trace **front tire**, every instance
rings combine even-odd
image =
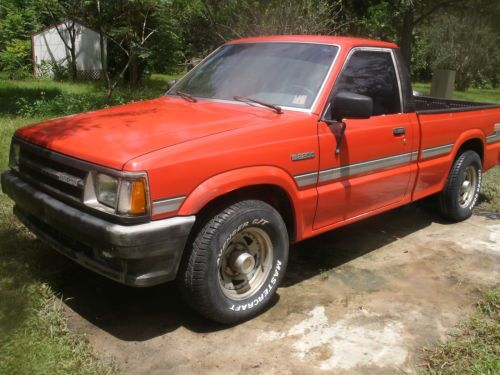
[[[226,324],[232,324],[249,319],[259,314],[271,301],[284,275],[288,258],[289,241],[286,226],[279,213],[271,206],[264,202],[256,200],[249,200],[236,203],[222,210],[207,221],[198,232],[181,265],[178,282],[182,294],[190,306],[209,319]]]
[[[479,195],[482,179],[482,166],[481,159],[476,152],[470,150],[464,152],[458,156],[454,163],[450,172],[444,189],[439,196],[439,206],[441,214],[448,220],[457,222],[462,221],[470,217]]]

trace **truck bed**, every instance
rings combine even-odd
[[[415,109],[418,114],[433,113],[459,112],[500,107],[499,104],[477,102],[447,99],[424,96],[414,96]]]

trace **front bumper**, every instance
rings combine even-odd
[[[86,267],[104,276],[128,285],[140,287],[155,285],[172,280],[176,277],[183,251],[188,237],[195,220],[194,216],[172,218],[134,225],[117,225],[77,209],[58,200],[27,183],[10,171],[2,173],[1,180],[2,189],[15,203],[14,212],[21,222],[39,237],[60,252]]]

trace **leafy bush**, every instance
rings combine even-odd
[[[124,104],[130,101],[121,96],[117,95],[108,101],[103,95],[92,94],[58,95],[52,98],[46,97],[42,91],[40,98],[33,101],[23,98],[18,99],[16,104],[18,109],[17,111],[18,115],[48,117],[57,116],[61,116],[98,109],[105,108],[113,105]]]
[[[31,49],[29,41],[15,39],[7,42],[5,49],[0,52],[0,65],[3,71],[7,73],[10,79],[17,79],[26,77],[30,73],[31,65]]]
[[[29,40],[31,33],[38,31],[42,26],[41,22],[40,12],[37,8],[41,5],[43,5],[42,2],[29,1],[24,0],[20,1],[4,0],[0,2],[0,50],[3,50],[8,43],[14,39],[23,40]]]
[[[43,60],[40,64],[37,65],[37,77],[42,78],[52,78],[58,81],[68,80],[70,77],[70,67],[66,64]]]
[[[160,95],[157,89],[143,87],[139,89],[119,89],[112,98],[108,99],[103,92],[96,91],[89,93],[62,94],[52,95],[42,90],[37,97],[31,97],[21,96],[15,102],[16,114],[25,116],[44,117],[50,117],[61,116],[105,108],[113,106],[156,97]]]

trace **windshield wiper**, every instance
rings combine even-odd
[[[179,96],[184,99],[190,102],[194,102],[193,103],[197,102],[197,99],[193,96],[191,94],[179,91],[177,91],[176,90],[175,95]]]
[[[281,107],[276,105],[251,98],[242,96],[234,96],[233,99],[237,101],[243,102],[248,104],[253,103],[254,103],[273,109],[276,113],[280,114],[283,113],[282,109]]]

